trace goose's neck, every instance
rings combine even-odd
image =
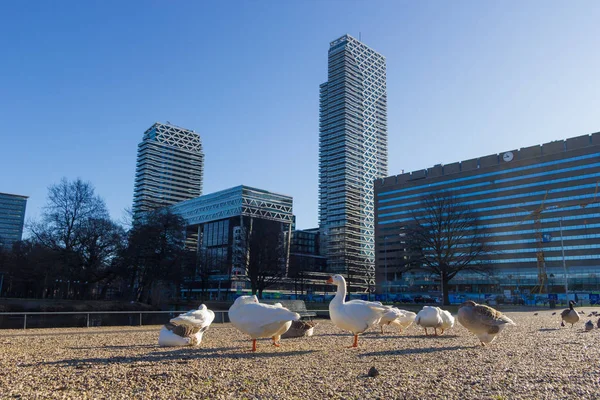
[[[572,303],[569,303],[570,310],[574,310],[573,305]]]
[[[343,304],[345,302],[346,292],[346,284],[342,284],[337,286],[336,296],[334,297],[333,301],[337,303]]]

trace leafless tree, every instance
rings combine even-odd
[[[490,267],[488,258],[491,252],[488,243],[488,237],[482,228],[477,215],[466,206],[462,205],[452,194],[444,192],[429,195],[422,200],[421,205],[422,211],[413,213],[413,222],[405,227],[406,253],[404,270],[419,269],[427,271],[438,276],[440,280],[444,305],[449,305],[448,284],[460,271],[473,271],[481,273],[489,273]]]
[[[243,252],[245,256],[246,274],[250,282],[252,293],[257,294],[260,299],[265,289],[275,284],[282,282],[285,275],[285,265],[286,249],[284,237],[278,222],[255,218],[252,218],[243,233],[244,237],[242,241],[245,245]]]
[[[185,221],[179,216],[174,214],[168,209],[160,209],[146,213],[143,218],[136,222],[129,233],[128,244],[122,257],[123,270],[127,273],[129,280],[129,286],[132,291],[132,299],[137,301],[148,302],[152,299],[152,291],[158,291],[161,283],[166,285],[173,284],[175,288],[175,297],[179,296],[181,284],[185,278],[186,258],[188,252],[185,248]]]
[[[70,182],[64,177],[59,183],[49,187],[47,201],[40,220],[29,224],[29,229],[35,242],[56,253],[60,262],[60,279],[69,282],[64,297],[88,298],[94,285],[115,275],[110,268],[124,238],[124,229],[111,221],[104,201],[96,195],[92,184],[78,179]]]

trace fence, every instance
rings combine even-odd
[[[183,311],[86,311],[64,312],[0,312],[0,329],[14,329],[41,328],[74,327],[113,326],[141,326],[145,323],[147,325],[160,325],[164,324],[177,315],[188,312],[188,310]],[[214,323],[224,323],[229,322],[228,311],[214,311],[215,315]],[[323,314],[325,310],[308,310]],[[103,315],[108,317],[102,319]]]

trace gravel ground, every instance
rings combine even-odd
[[[259,340],[257,353],[250,353],[251,341],[229,324],[212,324],[200,348],[161,348],[156,345],[160,326],[17,330],[0,330],[0,398],[150,398],[271,399],[526,399],[600,399],[600,329],[584,332],[585,315],[573,329],[560,327],[560,316],[541,310],[536,317],[533,311],[506,313],[517,323],[517,327],[507,327],[490,346],[481,348],[476,337],[457,324],[442,337],[426,337],[421,329],[413,325],[402,334],[390,328],[382,336],[374,329],[360,337],[358,349],[345,348],[353,343],[351,335],[340,330],[327,320],[320,321],[313,337],[284,339],[280,348],[271,347],[269,340]],[[373,365],[380,373],[375,378],[366,375]],[[592,308],[581,308],[587,315]]]

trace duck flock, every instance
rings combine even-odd
[[[401,332],[413,323],[424,328],[425,334],[429,335],[428,329],[433,329],[433,335],[441,335],[454,326],[455,318],[448,311],[432,306],[425,306],[417,314],[380,303],[360,300],[346,301],[346,282],[342,275],[334,275],[326,282],[337,286],[337,291],[329,306],[330,320],[339,328],[354,335],[352,347],[358,347],[358,337],[371,327],[379,325],[382,333],[386,325],[396,326]],[[233,326],[250,337],[252,341],[252,351],[256,351],[256,341],[260,338],[271,338],[273,346],[279,347],[281,337],[294,325],[294,330],[302,331],[309,337],[315,324],[300,322],[300,315],[285,308],[279,302],[273,305],[260,303],[256,296],[239,296],[228,311],[230,321]],[[215,313],[202,304],[199,309],[188,312],[170,320],[161,330],[159,336],[159,346],[173,346],[200,345],[203,335],[215,318]],[[483,347],[492,342],[507,325],[516,325],[512,320],[493,308],[470,301],[466,301],[458,308],[457,321],[478,338]],[[565,322],[574,325],[580,318],[571,300],[568,308],[561,313],[562,327]],[[584,325],[586,330],[594,329],[591,320]]]

